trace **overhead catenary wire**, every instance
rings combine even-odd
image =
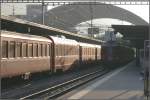
[[[127,1],[119,0],[115,0],[117,1],[111,0],[61,0],[63,1],[57,0],[44,0],[44,3],[54,4],[61,5],[69,5],[67,4],[72,5],[80,5],[78,4],[83,5],[87,5],[89,3],[95,4],[96,1],[96,4],[100,5],[102,5],[98,3],[108,4],[123,5],[149,5],[149,0],[125,0]],[[1,0],[0,2],[3,3],[42,3],[42,0]],[[72,4],[73,3],[75,4]]]

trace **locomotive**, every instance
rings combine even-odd
[[[114,41],[109,41],[107,42],[102,45],[101,56],[102,56],[101,58],[103,63],[107,65],[117,65],[124,64],[132,60],[133,60],[135,55],[134,54],[134,49],[130,47],[122,45]]]
[[[101,45],[99,45],[84,43],[78,42],[74,40],[52,36],[48,36],[46,37],[19,33],[15,32],[6,31],[2,30],[1,33],[1,65],[0,74],[2,79],[5,78],[10,78],[18,76],[24,77],[22,78],[27,79],[29,78],[31,74],[43,72],[50,72],[55,73],[61,71],[66,71],[76,67],[77,66],[81,66],[81,64],[88,64],[101,60]]]

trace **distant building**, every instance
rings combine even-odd
[[[41,24],[43,24],[42,15],[42,5],[40,4],[23,4],[19,3],[13,4],[12,3],[6,4],[6,3],[4,4],[3,2],[2,7],[2,15],[8,16],[12,16],[22,19],[33,22]],[[55,16],[55,14],[50,13],[52,12],[48,12],[47,6],[44,6],[44,25],[45,25],[61,29],[66,30],[71,32],[75,32],[75,33],[77,32],[75,28],[69,27],[68,26],[66,23],[67,23],[67,22],[60,20],[62,19],[57,17],[59,16]]]
[[[1,3],[1,15],[10,16],[11,16],[15,15],[13,16],[18,15],[20,16],[23,15],[21,16],[26,15],[27,11],[26,13],[26,4],[20,3]]]

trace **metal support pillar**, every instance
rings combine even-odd
[[[42,0],[42,23],[44,26],[45,22],[45,16],[44,18],[45,13],[45,9],[44,0]]]
[[[144,43],[144,94],[147,98],[147,100],[149,100],[150,94],[150,71],[149,73],[150,69],[150,40],[145,40]]]
[[[139,50],[140,52],[139,48],[136,48],[136,66],[140,66],[140,62],[139,55],[140,54]]]
[[[90,26],[92,30],[91,30],[91,36],[89,36],[93,38],[93,29],[92,29],[93,27],[93,8],[92,4],[89,4],[90,12],[91,14],[90,18],[91,16],[91,21]]]

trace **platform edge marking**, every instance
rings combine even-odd
[[[97,87],[102,84],[108,80],[112,77],[116,75],[127,68],[128,66],[129,65],[130,65],[130,64],[126,65],[125,67],[118,69],[108,76],[107,76],[93,84],[87,87],[86,87],[79,92],[69,97],[68,99],[80,99],[85,95],[96,88]]]

